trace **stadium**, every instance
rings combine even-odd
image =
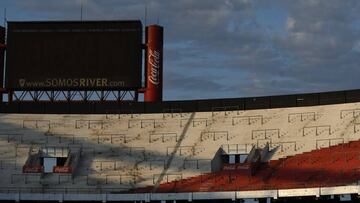
[[[1,67],[1,79],[6,78],[0,93],[8,99],[1,102],[0,143],[0,168],[2,176],[0,183],[0,200],[20,202],[35,201],[58,202],[203,202],[269,202],[324,201],[328,202],[347,201],[357,202],[360,191],[360,155],[360,90],[227,99],[162,101],[163,75],[163,28],[158,25],[146,26],[145,42],[142,41],[142,23],[138,21],[35,21],[31,22],[8,22],[7,39],[5,44],[5,28],[1,28],[1,62],[6,58],[6,67]],[[144,101],[138,101],[138,94],[144,94]],[[146,85],[141,85],[144,76]]]

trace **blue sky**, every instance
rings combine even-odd
[[[83,16],[85,20],[140,19],[144,22],[144,9],[146,3],[148,8],[147,24],[159,22],[165,29],[164,82],[164,100],[244,97],[354,89],[360,88],[359,76],[360,68],[360,1],[354,0],[303,0],[299,1],[273,0],[182,0],[175,1],[160,0],[83,0]],[[0,16],[7,8],[7,20],[80,20],[80,0],[0,0]]]

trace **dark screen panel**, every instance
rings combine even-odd
[[[0,43],[3,44],[5,43],[5,28],[1,26],[0,27]]]
[[[135,89],[141,87],[142,43],[142,26],[140,21],[90,21],[86,22],[8,22],[8,28],[6,74],[6,88],[17,90],[56,89],[66,89],[78,90],[95,89],[99,90],[108,89]]]

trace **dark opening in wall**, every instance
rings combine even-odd
[[[64,166],[66,162],[67,158],[68,157],[58,157],[57,160],[57,166]]]

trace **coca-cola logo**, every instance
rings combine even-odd
[[[57,166],[54,166],[53,170],[55,174],[56,173],[71,173],[72,169],[71,167],[67,166],[59,166],[61,167]]]
[[[148,76],[148,79],[152,84],[157,85],[160,83],[160,52],[156,50],[153,50],[149,49],[148,56],[148,63],[149,63],[151,67],[150,68],[150,72]]]

